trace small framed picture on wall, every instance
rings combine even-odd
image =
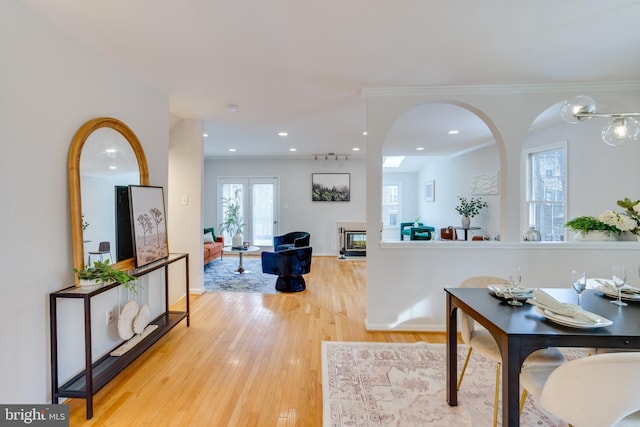
[[[434,180],[430,180],[425,182],[425,201],[428,202],[434,202],[435,200],[435,182]]]

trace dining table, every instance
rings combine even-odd
[[[525,303],[521,306],[509,305],[506,300],[483,288],[445,288],[447,321],[446,320],[447,376],[447,403],[451,406],[458,406],[457,387],[458,366],[457,361],[458,329],[458,309],[462,310],[490,332],[500,349],[502,360],[501,369],[502,425],[512,427],[520,424],[519,402],[521,366],[528,355],[539,349],[550,347],[640,349],[640,301],[628,301],[628,305],[621,307],[610,303],[612,298],[594,289],[588,289],[583,293],[581,302],[584,309],[612,321],[612,325],[601,327],[576,327],[559,324],[547,318],[531,304]],[[573,304],[577,304],[577,295],[573,290],[568,288],[547,288],[541,289],[559,301]]]

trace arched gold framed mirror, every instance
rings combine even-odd
[[[74,267],[79,270],[85,267],[84,227],[82,196],[81,160],[84,148],[86,152],[85,143],[101,129],[110,129],[118,133],[128,144],[135,156],[139,177],[139,182],[130,182],[129,184],[149,185],[147,160],[143,149],[135,133],[124,123],[114,118],[103,117],[90,120],[80,127],[74,136],[70,148],[68,162],[68,169],[70,189],[71,221]],[[134,267],[134,259],[121,260],[115,263],[117,269],[130,269]],[[113,194],[105,194],[104,198],[114,198]]]

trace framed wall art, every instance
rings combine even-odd
[[[338,201],[336,202],[350,201],[350,173],[312,173],[312,201]]]
[[[425,201],[428,202],[434,202],[435,200],[435,182],[434,180],[430,180],[425,182]]]
[[[161,259],[167,258],[169,254],[168,249],[167,230],[163,187],[129,185],[129,190],[131,221],[133,232],[135,263],[137,268]]]

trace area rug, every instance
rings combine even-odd
[[[250,272],[241,274],[233,273],[238,266],[239,261],[237,257],[226,257],[214,260],[204,266],[204,287],[207,292],[227,292],[250,293],[275,294],[280,293],[275,288],[277,276],[262,273],[261,258],[247,257],[243,257],[243,267]]]
[[[452,407],[446,403],[446,348],[444,344],[427,344],[339,342],[322,341],[323,427],[350,426],[431,426],[436,427],[491,426],[493,418],[493,404],[496,364],[476,353],[472,354],[458,397],[458,406]],[[568,426],[564,422],[537,406],[532,398],[528,398],[521,416],[521,426]],[[458,367],[462,366],[468,347],[458,345]]]

